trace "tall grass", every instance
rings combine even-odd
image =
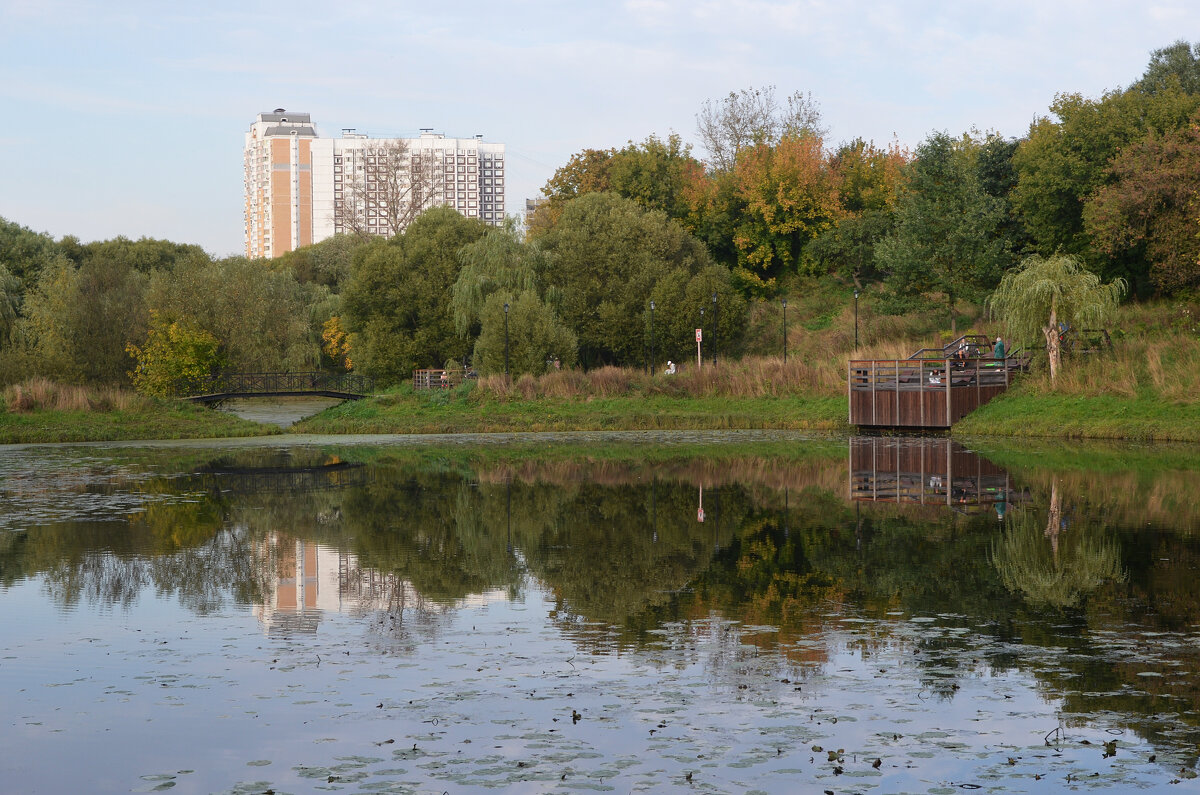
[[[36,377],[5,387],[0,395],[7,411],[14,413],[28,413],[40,410],[71,411],[128,411],[144,408],[150,404],[148,399],[136,393],[109,386],[102,387],[65,384],[40,377]]]
[[[780,357],[755,357],[722,362],[715,368],[709,359],[701,368],[694,363],[680,364],[675,375],[666,375],[660,371],[652,375],[641,369],[606,366],[589,371],[558,371],[539,376],[523,375],[509,383],[503,376],[494,375],[480,379],[477,390],[483,396],[504,400],[553,398],[586,400],[629,396],[706,397],[734,397],[741,398],[782,397],[791,395],[830,396],[842,394],[845,389],[845,362],[826,357],[813,362],[790,357],[785,365]]]
[[[702,368],[693,359],[678,363],[678,373],[668,376],[661,372],[666,360],[660,360],[653,375],[640,368],[601,367],[590,371],[562,370],[539,376],[522,375],[509,382],[499,375],[482,378],[476,387],[481,397],[505,400],[553,398],[586,400],[627,396],[710,397],[752,398],[800,396],[813,397],[834,397],[846,394],[846,365],[851,358],[902,359],[921,348],[940,346],[950,341],[950,332],[941,330],[943,317],[930,313],[894,316],[877,313],[869,295],[859,297],[857,351],[853,293],[826,281],[801,283],[789,296],[787,332],[787,363],[783,361],[783,314],[779,302],[761,302],[752,306],[745,357],[736,360],[718,351],[718,366],[713,368],[709,350]],[[961,309],[959,334],[981,330],[971,326],[977,315],[966,305]],[[982,331],[995,333],[991,325]]]
[[[1156,302],[1123,306],[1113,324],[1113,347],[1111,351],[1066,357],[1056,380],[1052,382],[1042,356],[1035,357],[1035,368],[1022,387],[1030,394],[1054,394],[1080,396],[1155,397],[1172,403],[1193,404],[1200,400],[1200,330],[1191,319],[1197,312],[1188,305],[1177,302]]]

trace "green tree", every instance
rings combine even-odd
[[[526,373],[539,375],[548,371],[554,358],[558,358],[562,367],[575,366],[578,345],[575,335],[560,321],[552,309],[544,303],[534,290],[525,290],[514,298],[505,292],[495,292],[487,298],[482,313],[482,329],[474,348],[474,363],[482,374],[503,373],[505,365],[505,322],[507,316],[509,373],[515,375]],[[509,302],[509,311],[505,313],[504,304]]]
[[[19,295],[31,289],[36,282],[40,271],[62,255],[61,249],[49,235],[37,233],[14,222],[0,218],[0,266],[17,280],[17,291]]]
[[[1097,275],[1084,269],[1074,256],[1058,255],[1048,258],[1034,255],[1025,259],[1018,268],[1006,274],[987,302],[1010,331],[1010,335],[1022,340],[1035,339],[1039,333],[1045,338],[1052,382],[1056,378],[1061,365],[1061,323],[1076,328],[1103,326],[1119,304],[1127,289],[1126,283],[1120,278],[1104,285]]]
[[[607,169],[609,190],[636,202],[645,209],[662,211],[672,218],[681,220],[687,213],[684,191],[688,179],[694,175],[703,174],[703,166],[691,154],[690,145],[683,144],[680,136],[674,133],[663,140],[652,134],[639,144],[629,143],[611,157]]]
[[[760,293],[769,290],[778,275],[798,269],[802,247],[820,234],[833,228],[842,213],[837,194],[837,178],[825,159],[821,138],[811,135],[795,135],[787,134],[774,146],[765,143],[741,150],[736,165],[738,192],[746,207],[734,232],[734,243],[738,251],[738,275]]]
[[[713,264],[703,245],[662,212],[646,211],[631,200],[608,193],[592,193],[568,203],[557,226],[541,240],[554,265],[546,275],[547,289],[557,289],[561,299],[558,309],[563,322],[578,336],[581,362],[587,368],[604,364],[638,364],[644,361],[649,299],[655,296],[658,285],[672,272],[681,271],[688,280]],[[731,317],[733,310],[721,315],[728,323],[744,325],[744,317]],[[728,286],[728,271],[721,277],[710,271],[712,279],[722,278]],[[698,317],[698,306],[691,310]]]
[[[557,224],[566,203],[585,194],[610,190],[609,170],[615,150],[585,149],[569,157],[568,163],[557,169],[541,190],[545,198],[530,221],[528,233],[532,240],[545,234]]]
[[[459,259],[462,266],[454,285],[451,304],[454,316],[456,334],[473,337],[477,334],[485,302],[496,291],[505,291],[512,296],[530,290],[537,290],[541,295],[543,275],[550,264],[537,242],[523,243],[514,223],[507,222],[502,228],[491,228],[479,239],[464,246],[459,252]]]
[[[383,379],[395,382],[408,378],[414,368],[440,366],[449,359],[463,359],[469,350],[467,340],[455,331],[452,307],[453,288],[460,271],[459,251],[483,237],[489,227],[477,219],[468,219],[448,207],[438,207],[421,214],[404,233],[389,240],[374,240],[356,252],[350,280],[342,296],[344,315],[354,335],[352,339],[355,367]]]
[[[703,165],[691,155],[690,145],[686,145],[678,134],[671,134],[664,140],[652,134],[640,143],[628,142],[624,148],[603,150],[587,149],[573,155],[567,164],[558,170],[541,190],[548,199],[537,211],[530,227],[530,238],[538,238],[556,224],[566,203],[587,193],[610,191],[633,200],[646,209],[662,211],[672,218],[680,219],[688,214],[686,191],[690,180],[704,172]]]
[[[152,313],[146,344],[142,348],[130,343],[129,352],[136,364],[131,376],[135,388],[147,394],[162,397],[187,393],[200,384],[203,379],[220,371],[226,364],[219,342],[211,333],[179,322],[168,322],[156,313]]]
[[[694,328],[700,327],[703,331],[705,356],[736,356],[741,349],[746,323],[747,301],[735,286],[730,274],[723,266],[711,264],[694,273],[682,268],[672,270],[659,280],[649,297],[655,301],[654,334],[655,359],[659,362],[666,360],[686,361],[695,356]],[[648,351],[650,343],[649,310],[648,301],[643,304],[643,348]],[[712,297],[715,292],[717,297],[715,319]]]
[[[880,275],[875,266],[875,246],[893,231],[895,222],[895,208],[904,175],[904,169],[911,159],[909,152],[894,144],[883,150],[860,138],[838,147],[830,161],[830,167],[836,176],[840,216],[834,226],[821,232],[805,247],[804,256],[821,271],[838,274],[860,286],[865,281],[876,281]]]
[[[686,175],[682,193],[687,212],[681,222],[686,229],[704,243],[714,260],[731,271],[738,269],[739,250],[735,244],[735,230],[742,221],[747,206],[739,190],[737,175],[732,171],[721,171],[710,174],[703,172],[691,172]],[[750,292],[750,285],[744,285],[746,292]]]
[[[150,281],[149,306],[158,312],[165,324],[178,323],[184,328],[206,331],[217,340],[230,368],[245,371],[302,370],[314,367],[319,358],[320,323],[308,314],[310,296],[288,270],[275,270],[265,267],[262,261],[232,257],[213,262],[205,256],[192,256],[177,263],[171,270],[160,272]]]
[[[362,238],[351,234],[338,234],[314,244],[290,251],[269,262],[270,267],[290,269],[300,283],[314,283],[325,286],[337,294],[349,277],[354,253],[364,242]]]
[[[35,358],[37,370],[43,374],[73,382],[87,381],[113,384],[126,382],[133,363],[127,352],[128,344],[144,340],[148,318],[146,295],[148,278],[124,261],[96,255],[77,268],[62,257],[41,271],[36,286],[27,296],[19,332]]]
[[[0,263],[0,348],[4,347],[9,341],[18,319],[22,296],[20,279],[11,273],[4,265]]]
[[[952,334],[957,334],[955,303],[959,299],[978,300],[996,284],[1006,267],[1012,263],[1012,254],[1000,232],[1006,216],[1003,202],[983,190],[977,166],[978,142],[966,136],[957,140],[942,132],[931,134],[918,148],[915,161],[908,168],[908,178],[897,204],[895,231],[875,247],[877,266],[888,275],[889,286],[901,296],[940,295],[948,310]]]
[[[1181,39],[1167,47],[1158,49],[1152,52],[1150,63],[1142,77],[1133,87],[1151,94],[1178,88],[1189,94],[1200,94],[1200,43],[1192,45]]]
[[[1031,251],[1047,256],[1057,253],[1078,255],[1103,277],[1120,276],[1130,282],[1135,292],[1144,293],[1150,287],[1144,262],[1135,257],[1119,258],[1096,251],[1084,226],[1083,209],[1090,195],[1114,179],[1109,165],[1123,148],[1144,138],[1152,130],[1162,136],[1185,125],[1200,104],[1200,95],[1188,95],[1177,85],[1166,85],[1152,94],[1136,89],[1108,92],[1097,100],[1086,99],[1078,94],[1058,94],[1050,109],[1054,117],[1037,118],[1012,158],[1018,173],[1017,183],[1011,200],[1031,239]]]
[[[1195,123],[1162,135],[1152,131],[1145,138],[1126,147],[1111,165],[1113,181],[1093,193],[1084,209],[1085,226],[1095,245],[1101,252],[1112,257],[1145,261],[1148,265],[1148,277],[1159,292],[1167,294],[1200,286],[1200,240],[1198,236],[1196,196],[1200,194],[1200,127]]]
[[[121,236],[112,239],[79,245],[61,246],[65,253],[80,266],[84,266],[89,260],[104,259],[119,262],[124,266],[145,274],[167,271],[183,259],[208,258],[201,246],[143,237],[135,241]]]

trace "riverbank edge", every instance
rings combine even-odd
[[[388,395],[363,401],[343,403],[288,427],[288,433],[344,435],[359,434],[425,434],[608,431],[783,430],[851,434],[845,398],[814,396],[745,398],[706,398],[625,397],[584,400],[553,399],[474,402],[427,400]],[[955,425],[950,436],[969,438],[1081,439],[1139,442],[1200,442],[1200,404],[1177,404],[1145,397],[1025,395],[1009,394],[992,401]],[[169,404],[152,410],[133,412],[91,412],[41,411],[0,414],[0,443],[52,443],[230,438],[279,434],[281,429],[194,406]]]
[[[101,411],[78,410],[74,411],[43,409],[27,412],[0,412],[0,444],[21,444],[205,439],[262,436],[280,434],[282,429],[180,401],[161,403],[138,409]]]

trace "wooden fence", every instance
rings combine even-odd
[[[413,389],[446,389],[457,387],[467,378],[474,376],[460,369],[418,369],[413,372]]]

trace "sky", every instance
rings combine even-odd
[[[705,103],[746,88],[774,86],[780,100],[798,90],[810,94],[820,109],[829,145],[856,138],[915,147],[932,131],[988,131],[1019,138],[1061,91],[1096,97],[1137,80],[1154,50],[1179,40],[1200,41],[1200,3],[1190,0],[1054,0],[869,2],[865,0],[519,0],[259,2],[148,0],[0,0],[0,216],[40,232],[92,241],[121,235],[199,244],[216,257],[242,253],[243,137],[258,113],[278,108],[310,113],[322,136],[336,136],[347,126],[374,136],[416,136],[421,128],[506,144],[508,172],[507,211],[514,214],[574,152],[678,133],[702,159],[695,118]]]

